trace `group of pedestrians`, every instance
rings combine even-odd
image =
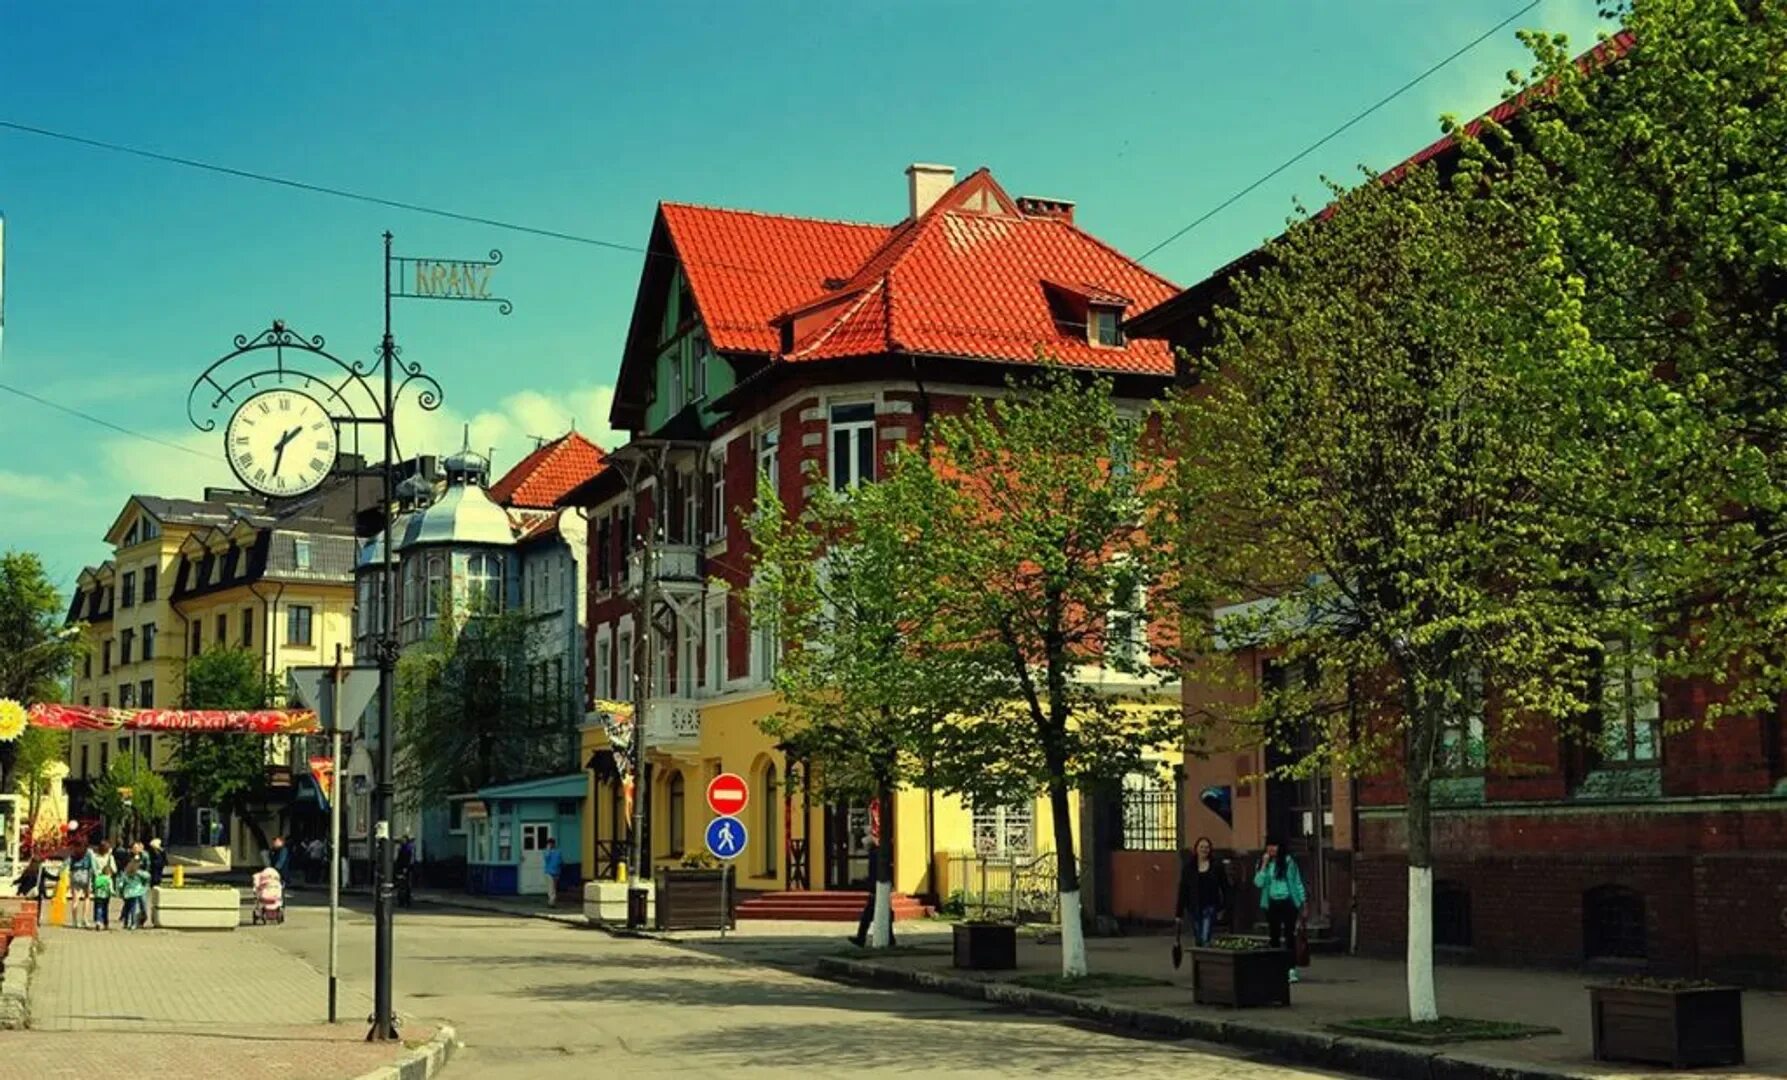
[[[125,847],[122,843],[101,839],[95,842],[77,841],[65,864],[69,882],[69,926],[76,928],[110,929],[111,902],[115,896],[122,901],[120,923],[125,930],[136,930],[148,923],[150,890],[159,885],[164,877],[167,861],[160,838],[152,838],[146,846],[140,841]]]
[[[1269,946],[1290,951],[1289,981],[1299,981],[1297,937],[1303,925],[1307,893],[1298,864],[1280,840],[1270,837],[1253,876],[1253,883],[1258,892],[1258,907],[1266,917]],[[1231,885],[1226,864],[1216,857],[1211,839],[1201,836],[1182,862],[1176,905],[1176,927],[1182,930],[1189,921],[1196,945],[1206,946],[1213,940],[1218,922],[1229,914],[1231,905]]]

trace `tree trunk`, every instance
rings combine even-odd
[[[892,919],[893,861],[888,840],[892,818],[892,787],[884,780],[878,783],[875,796],[879,809],[880,835],[875,838],[877,853],[873,898],[874,907],[869,937],[870,948],[883,949],[892,945]]]
[[[1408,866],[1408,901],[1407,944],[1405,960],[1409,1017],[1413,1022],[1436,1021],[1439,1015],[1434,980],[1433,937],[1433,886],[1431,804],[1434,750],[1438,735],[1438,720],[1430,715],[1417,716],[1410,732],[1410,753],[1406,779],[1407,789],[1406,821]]]
[[[1088,969],[1081,912],[1079,875],[1076,860],[1068,790],[1064,777],[1064,768],[1051,764],[1048,788],[1056,852],[1062,940],[1061,945],[1062,976],[1079,977],[1088,974]]]

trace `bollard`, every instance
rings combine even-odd
[[[65,868],[60,875],[52,899],[49,918],[50,926],[64,926],[67,920],[69,896],[69,877]]]
[[[183,888],[185,884],[184,879],[184,872],[185,868],[182,864],[173,866],[172,885],[173,888]]]
[[[626,883],[628,879],[628,872],[626,863],[623,861],[616,864],[616,875],[615,880],[620,883]]]

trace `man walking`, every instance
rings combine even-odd
[[[542,861],[545,878],[548,907],[555,907],[557,903],[558,886],[563,867],[563,857],[556,844],[556,838],[548,838]]]
[[[874,918],[876,890],[880,877],[880,860],[882,856],[881,844],[871,840],[868,849],[868,872],[870,887],[859,921],[857,932],[849,939],[858,947],[864,947]],[[888,944],[890,948],[894,943],[893,927],[890,920],[888,927]]]

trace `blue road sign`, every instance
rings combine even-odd
[[[705,838],[707,848],[717,859],[734,859],[742,855],[747,843],[747,832],[743,823],[737,818],[724,816],[713,819],[708,825]]]

